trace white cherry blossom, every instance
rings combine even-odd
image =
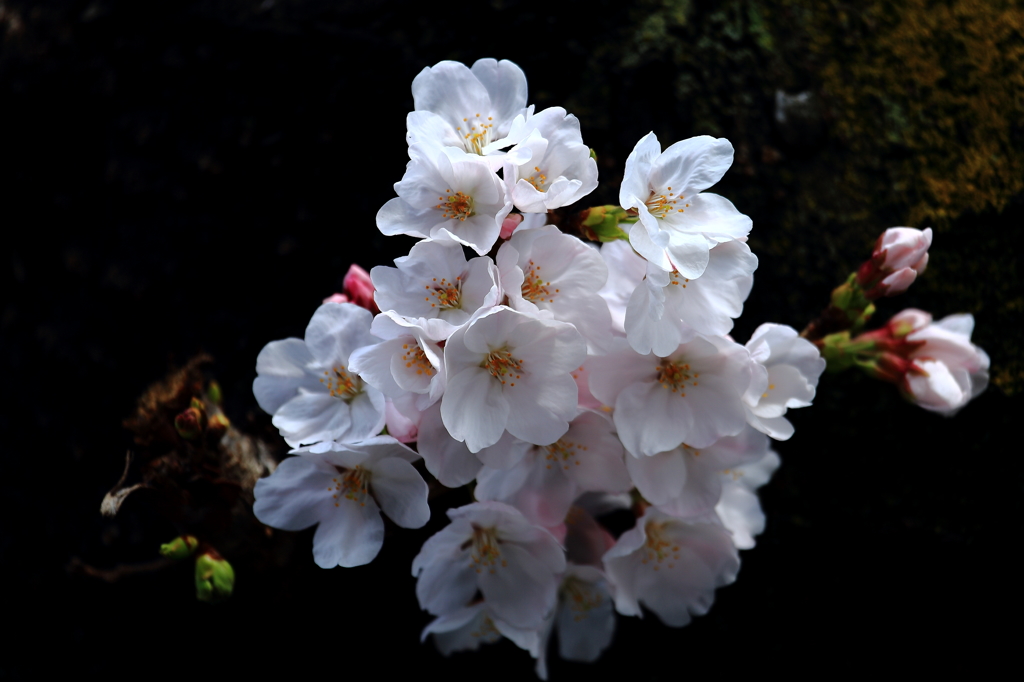
[[[436,646],[443,655],[447,656],[456,651],[477,650],[482,643],[494,643],[503,636],[509,639],[519,647],[528,651],[534,658],[538,655],[540,644],[539,630],[527,628],[516,628],[498,617],[485,601],[481,601],[433,619],[424,629],[421,636],[421,641],[432,635]]]
[[[592,192],[598,185],[597,163],[590,155],[590,149],[583,143],[578,119],[560,107],[551,107],[529,118],[528,126],[533,129],[528,136],[517,144],[505,157],[504,178],[516,207],[526,213],[542,213],[571,204]]]
[[[427,503],[427,485],[411,464],[419,456],[391,437],[379,436],[357,443],[346,444],[325,442],[292,451],[300,456],[286,458],[270,476],[256,481],[253,513],[262,523],[284,530],[300,530],[318,523],[313,542],[314,561],[322,568],[349,567],[367,564],[375,558],[383,544],[384,526],[380,515],[382,511],[398,525],[407,528],[420,528],[429,520],[430,512]]]
[[[541,630],[538,660],[536,671],[541,680],[547,680],[546,652],[551,635],[555,634],[558,644],[558,654],[563,659],[582,662],[594,662],[611,642],[615,629],[615,610],[609,582],[603,571],[593,566],[568,564],[559,589],[557,606]]]
[[[375,289],[375,301],[382,311],[392,310],[407,318],[436,318],[447,323],[446,338],[458,327],[466,323],[477,310],[498,305],[501,294],[497,268],[489,257],[477,257],[467,260],[460,245],[454,242],[425,240],[415,244],[408,255],[395,259],[395,267],[379,266],[373,268],[370,274]]]
[[[350,355],[359,348],[379,342],[370,332],[372,313],[351,303],[325,303],[318,308],[307,326],[304,340],[294,338],[271,342],[262,349],[257,359],[257,375],[252,389],[261,408],[273,415],[272,421],[288,444],[295,447],[320,441],[358,441],[379,433],[384,425],[385,399],[379,390],[367,384],[348,367]]]
[[[667,626],[680,627],[688,624],[693,616],[706,614],[713,601],[715,589],[734,582],[739,569],[739,556],[728,531],[720,525],[711,523],[690,523],[667,515],[652,507],[647,509],[634,528],[621,534],[615,546],[604,555],[606,571],[615,589],[616,609],[624,616],[641,616],[640,602],[656,614]]]
[[[587,342],[589,352],[596,354],[607,352],[612,320],[606,302],[598,293],[607,278],[607,268],[599,252],[575,237],[560,232],[554,225],[520,229],[499,249],[496,259],[502,287],[508,298],[508,307],[533,315],[550,318],[573,324]]]
[[[431,154],[424,152],[411,159],[402,180],[395,184],[396,198],[389,200],[377,213],[376,224],[384,235],[404,234],[415,237],[455,241],[471,248],[481,255],[486,254],[498,238],[502,223],[513,207],[504,185],[497,176],[484,165],[468,160],[453,160],[441,152]]]
[[[720,336],[731,331],[734,318],[739,317],[753,284],[753,273],[757,266],[757,259],[743,241],[729,241],[710,248],[708,264],[701,276],[695,279],[686,278],[675,267],[669,273],[648,262],[644,283],[633,291],[626,308],[624,326],[630,345],[639,353],[652,353],[662,356],[670,354],[679,344],[692,340],[697,333]]]
[[[738,549],[749,549],[755,546],[754,537],[764,530],[766,520],[756,492],[758,488],[767,483],[781,462],[777,453],[770,450],[759,460],[738,468],[731,468],[722,472],[722,492],[721,499],[714,510],[725,527],[731,532],[733,541]]]
[[[412,572],[418,578],[416,593],[421,607],[435,615],[450,614],[470,604],[478,590],[496,617],[517,628],[538,628],[555,603],[558,577],[565,569],[564,553],[557,540],[544,528],[531,524],[514,508],[495,502],[479,502],[447,511],[452,523],[426,541],[413,563]]]
[[[392,311],[385,311],[374,318],[371,329],[375,336],[385,341],[361,348],[350,357],[350,368],[367,382],[380,390],[391,399],[400,399],[404,393],[418,394],[413,407],[419,412],[440,399],[445,387],[445,376],[442,347],[438,344],[449,334],[447,323],[437,318],[427,319],[423,318],[413,319],[404,318]]]
[[[785,440],[792,436],[794,429],[791,423],[783,416],[789,408],[805,407],[811,405],[819,378],[826,366],[826,362],[812,343],[800,337],[794,329],[785,325],[766,323],[758,327],[746,345],[752,359],[752,380],[744,399],[747,405],[748,421],[752,426],[778,440]]]
[[[629,231],[629,242],[638,253],[664,271],[677,270],[684,277],[695,279],[701,276],[708,263],[710,248],[719,243],[745,238],[751,229],[751,221],[722,196],[702,191],[718,182],[732,164],[734,150],[728,140],[702,136],[679,141],[662,151],[656,136],[651,132],[638,142],[626,162],[619,198],[622,208],[638,210],[639,220]]]
[[[722,472],[753,463],[763,458],[768,451],[768,438],[748,426],[740,435],[721,438],[710,446],[698,449],[684,444],[672,450],[651,456],[627,457],[626,464],[633,481],[644,498],[663,512],[679,518],[698,518],[712,514],[722,495]]]
[[[448,383],[441,404],[441,415],[445,426],[453,438],[463,441],[473,453],[496,443],[505,431],[522,440],[540,445],[551,445],[568,430],[569,421],[575,417],[578,394],[571,372],[581,365],[586,356],[586,345],[578,331],[571,325],[553,320],[537,319],[503,306],[483,312],[456,332],[447,340],[444,352]]]
[[[588,358],[590,391],[605,404],[614,406],[613,418],[619,436],[627,450],[635,456],[648,456],[671,450],[685,442],[695,448],[707,447],[720,438],[740,434],[746,423],[746,411],[742,396],[749,385],[751,373],[749,354],[745,348],[723,337],[698,337],[680,346],[667,357],[637,354],[630,348],[601,357]]]
[[[610,419],[599,413],[587,410],[581,412],[570,424],[567,433],[552,445],[542,446],[516,441],[512,446],[517,452],[519,460],[507,469],[485,466],[478,474],[475,495],[478,500],[497,500],[517,508],[532,522],[548,527],[562,523],[573,502],[580,493],[589,491],[626,492],[632,485],[623,460],[623,446],[614,433]]]
[[[420,72],[413,81],[412,90],[415,111],[407,116],[407,134],[411,156],[417,153],[416,148],[435,150],[453,150],[463,154],[480,155],[497,169],[504,154],[500,150],[517,142],[508,138],[514,118],[531,114],[533,108],[527,108],[527,82],[524,74],[518,66],[508,60],[480,59],[470,68],[459,62],[443,61]]]

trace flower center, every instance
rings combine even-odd
[[[442,278],[438,283],[437,277],[433,278],[431,285],[425,285],[425,289],[429,292],[430,296],[425,297],[425,301],[430,302],[433,296],[436,302],[431,302],[431,308],[439,307],[442,310],[447,310],[461,308],[461,292],[462,284],[461,275],[456,277],[454,282],[450,282],[446,278]]]
[[[481,118],[481,114],[477,113],[474,117],[463,118],[464,126],[457,127],[456,131],[463,136],[463,143],[467,152],[484,156],[484,148],[491,142],[493,125],[493,117],[487,117],[486,121]]]
[[[554,293],[548,288],[552,285],[550,281],[544,281],[539,274],[540,266],[535,265],[533,260],[530,260],[528,267],[524,275],[524,281],[521,288],[522,295],[525,299],[535,303],[552,302],[554,294],[559,293],[561,289],[554,289]]]
[[[547,186],[547,177],[537,165],[534,168],[535,173],[525,180],[541,192],[544,192]]]
[[[501,558],[499,546],[500,542],[497,537],[496,527],[482,528],[474,524],[470,556],[474,570],[479,573],[486,568],[491,574],[495,573],[500,561],[502,567],[507,566],[507,561]]]
[[[443,217],[447,219],[455,219],[463,221],[474,215],[472,197],[460,192],[452,193],[451,189],[447,189],[448,196],[437,198],[441,202],[435,208],[443,211]]]
[[[506,348],[501,348],[490,352],[481,364],[494,378],[500,380],[502,386],[506,384],[508,378],[510,386],[515,386],[513,379],[521,379],[522,361],[514,358]]]
[[[409,344],[403,344],[403,361],[407,369],[411,369],[415,366],[415,373],[419,375],[425,374],[431,377],[435,371],[429,360],[420,346],[417,343],[411,350]]]
[[[668,524],[651,521],[646,525],[645,530],[647,537],[641,561],[642,564],[654,563],[653,570],[658,571],[662,563],[667,561],[667,567],[671,569],[679,558],[679,546],[666,538],[665,527]]]
[[[332,397],[338,398],[347,403],[349,403],[362,392],[362,381],[358,376],[354,376],[348,373],[343,365],[337,365],[330,371],[324,371],[325,378],[321,378],[320,382],[324,384]]]
[[[601,594],[589,583],[573,576],[568,576],[561,585],[561,593],[563,601],[573,613],[574,622],[578,622],[587,617],[589,611],[601,605],[603,600]]]
[[[664,194],[653,191],[648,199],[645,203],[651,214],[658,218],[664,218],[672,212],[682,213],[691,204],[687,203],[681,206],[677,205],[684,200],[684,195],[673,192],[671,187],[667,187]]]
[[[685,390],[688,385],[694,387],[698,385],[697,379],[700,373],[691,371],[690,364],[683,362],[674,362],[667,358],[662,358],[657,367],[657,375],[658,381],[664,388],[671,389],[673,393],[678,393],[682,396],[686,395]]]
[[[680,286],[685,289],[690,280],[680,275],[680,273],[674,268],[670,275],[670,284],[673,285]]]
[[[567,439],[563,438],[552,444],[542,448],[545,453],[545,459],[549,461],[545,468],[550,469],[554,466],[561,466],[564,470],[568,470],[571,464],[580,465],[579,457],[581,452],[587,451],[588,447]]]
[[[340,497],[358,502],[361,506],[365,506],[371,472],[359,465],[352,469],[339,469],[340,476],[332,479],[334,485],[328,488],[329,491],[335,491],[332,497],[335,501],[333,506],[340,507]]]
[[[498,640],[501,636],[495,625],[490,617],[484,616],[478,628],[470,632],[470,635],[475,638],[480,638],[487,643],[491,643]]]

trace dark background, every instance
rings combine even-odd
[[[906,296],[880,305],[879,322],[905,306],[976,314],[975,341],[991,353],[995,385],[951,420],[904,403],[893,388],[857,375],[823,376],[815,407],[791,413],[797,436],[777,447],[784,465],[761,494],[769,524],[733,586],[720,590],[712,611],[681,631],[663,627],[654,618],[620,620],[616,641],[597,667],[551,661],[552,679],[629,674],[633,679],[672,679],[701,670],[878,668],[888,656],[915,672],[962,663],[980,668],[1005,656],[1004,639],[1018,629],[1021,466],[1019,438],[1023,290],[1016,264],[1021,247],[1024,108],[1022,13],[1017,3],[924,2],[843,4],[836,2],[564,2],[545,7],[513,1],[441,6],[410,2],[293,1],[97,2],[2,2],[0,14],[0,224],[3,236],[0,359],[4,381],[0,607],[7,625],[0,679],[32,678],[48,672],[156,674],[188,671],[203,675],[413,673],[528,679],[534,661],[507,642],[445,660],[417,638],[428,617],[417,609],[409,566],[421,542],[444,523],[440,508],[428,528],[392,537],[369,567],[323,571],[311,562],[311,531],[296,534],[288,560],[273,568],[238,565],[237,590],[223,606],[196,604],[187,566],[126,578],[113,585],[66,571],[73,557],[100,568],[148,560],[178,531],[135,496],[112,521],[99,516],[100,499],[119,477],[130,438],[120,425],[144,387],[201,349],[213,354],[229,417],[245,429],[267,426],[250,393],[256,354],[270,340],[299,335],[322,298],[338,290],[350,262],[369,268],[407,252],[412,240],[380,236],[373,221],[407,162],[404,124],[413,76],[441,59],[509,58],[524,68],[537,109],[561,104],[579,116],[585,140],[599,155],[603,186],[583,204],[614,203],[625,158],[638,138],[653,129],[665,145],[696,133],[727,136],[737,148],[736,165],[716,189],[754,219],[751,245],[761,260],[753,293],[734,334],[741,341],[768,319],[801,328],[826,302],[829,291],[866,256],[881,229],[903,224],[936,229],[930,269]],[[776,121],[776,91],[811,94],[809,104]]]

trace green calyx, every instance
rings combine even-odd
[[[620,224],[635,222],[636,218],[620,207],[613,205],[591,207],[580,214],[581,221],[580,226],[581,230],[586,237],[592,241],[605,242],[628,239],[628,234],[620,228]]]
[[[199,601],[211,603],[216,603],[224,601],[232,595],[235,579],[234,570],[228,561],[222,558],[214,552],[207,552],[197,557],[195,565],[195,574],[196,596]]]
[[[184,559],[192,555],[198,547],[199,542],[194,536],[188,535],[183,535],[175,538],[168,543],[161,545],[160,550],[161,555],[176,560]]]

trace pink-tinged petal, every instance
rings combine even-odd
[[[469,368],[449,378],[448,385],[441,402],[441,414],[444,425],[453,438],[464,442],[471,452],[476,452],[497,442],[504,431],[510,414],[509,402],[503,394],[499,383],[485,370],[478,368]]]
[[[649,456],[634,457],[630,456],[626,458],[626,466],[637,488],[644,498],[655,505],[663,505],[678,497],[687,480],[687,467],[682,453],[676,449]]]
[[[734,545],[739,549],[749,549],[755,546],[754,536],[760,534],[765,528],[765,516],[759,502],[757,494],[740,485],[732,484],[726,484],[723,488],[721,499],[715,510],[726,529],[730,531]]]
[[[482,566],[477,569],[479,586],[487,603],[497,616],[514,627],[527,628],[537,627],[555,604],[556,592],[555,576],[537,565],[536,559],[524,549],[514,544],[505,543],[500,545],[500,556],[492,567]]]
[[[424,411],[420,425],[420,438],[417,445],[419,453],[423,458],[428,471],[446,487],[455,488],[470,482],[477,476],[482,466],[480,459],[468,450],[465,443],[453,439],[443,425],[440,410],[440,404],[436,403]]]
[[[367,497],[364,502],[340,497],[335,512],[322,520],[314,535],[313,544],[314,561],[322,568],[332,568],[336,566],[351,567],[369,564],[377,555],[382,545],[384,536],[384,525],[378,508],[371,498]]]
[[[533,446],[529,443],[517,439],[506,431],[496,444],[480,450],[475,456],[488,467],[499,470],[507,470],[519,463]]]
[[[671,450],[686,440],[687,442],[699,428],[702,432],[707,430],[695,423],[694,401],[656,383],[634,383],[623,390],[616,399],[613,417],[621,440],[628,451],[636,456],[651,455]],[[703,399],[699,404],[703,409]]]
[[[398,525],[405,528],[420,528],[430,519],[430,510],[427,503],[428,489],[427,485],[415,468],[407,460],[396,458],[385,458],[374,464],[372,468],[371,489],[383,512]]]
[[[657,359],[649,355],[641,355],[628,348],[602,357],[589,357],[584,365],[588,373],[588,383],[591,393],[605,405],[614,406],[619,393],[628,385],[638,382],[654,382],[657,376]]]
[[[566,473],[582,491],[625,492],[631,487],[630,478],[623,459],[624,450],[621,442],[612,430],[612,423],[604,415],[592,412],[583,412],[570,424],[570,428],[563,440],[570,439],[576,447],[577,457],[569,468]]]
[[[271,476],[260,479],[255,483],[253,513],[260,522],[278,529],[293,531],[305,529],[318,522],[332,495],[331,472],[315,460],[302,457],[289,457],[282,461]]]
[[[516,438],[539,445],[548,445],[555,442],[568,430],[569,416],[575,413],[578,399],[577,387],[571,376],[567,374],[561,377],[544,376],[544,381],[537,380],[532,377],[525,377],[525,381],[504,388],[503,393],[509,408],[505,429]]]

